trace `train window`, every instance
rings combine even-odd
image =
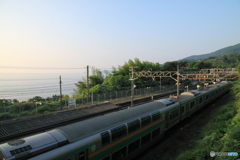
[[[101,133],[102,141],[102,146],[104,146],[110,143],[110,136],[108,131]]]
[[[140,122],[138,118],[137,120],[135,120],[126,124],[128,124],[128,132],[129,134],[139,129],[140,129]]]
[[[127,129],[125,125],[121,125],[121,126],[111,129],[112,137],[112,141],[115,141],[127,135]]]
[[[199,100],[199,104],[203,103],[202,102],[202,96]]]
[[[183,107],[185,106],[181,106],[181,113],[184,113],[185,108]]]
[[[178,109],[175,109],[171,111],[170,114],[170,120],[171,120],[179,116],[179,112]]]
[[[160,135],[160,128],[158,128],[153,131],[152,132],[152,139]]]
[[[150,142],[151,138],[151,133],[148,134],[142,137],[142,140],[141,145],[143,145],[149,142]]]
[[[142,117],[141,120],[142,127],[144,127],[150,124],[151,122],[151,116],[149,115]]]
[[[179,109],[177,107],[176,111],[176,115],[178,118],[179,114]]]
[[[79,160],[85,160],[85,154],[86,153],[82,152],[80,154],[79,152],[78,159]]]
[[[110,156],[106,157],[101,160],[110,160]]]
[[[191,109],[195,106],[195,102],[194,101],[190,103],[190,109]]]
[[[128,150],[128,154],[132,153],[133,152],[139,148],[140,146],[140,139],[139,139],[135,141],[130,144],[129,143]]]
[[[209,98],[209,95],[206,95],[206,100],[210,99]]]
[[[159,110],[158,112],[152,113],[152,120],[153,122],[159,120],[161,117]]]
[[[121,160],[125,158],[126,156],[126,147],[123,148],[116,152],[112,154],[112,160]]]

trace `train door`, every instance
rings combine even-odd
[[[186,110],[186,114],[189,114],[189,103],[185,105]]]
[[[88,160],[88,149],[86,149],[86,150],[78,152],[76,155],[76,160]]]
[[[190,108],[190,104],[188,102],[185,106],[185,112],[186,112],[185,116],[189,115],[190,110],[189,106]]]
[[[169,112],[166,112],[165,115],[165,127],[167,130],[169,122],[169,117],[168,119]]]
[[[185,110],[184,106],[185,107],[186,106],[181,104],[180,107],[180,122],[182,120]]]

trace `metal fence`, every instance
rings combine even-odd
[[[31,116],[41,114],[47,114],[53,111],[61,110],[61,109],[65,110],[74,108],[78,107],[82,107],[87,105],[98,104],[105,102],[111,102],[126,101],[131,99],[131,90],[125,90],[123,91],[117,91],[105,93],[98,94],[94,94],[90,93],[90,95],[86,97],[82,98],[76,99],[76,105],[72,106],[68,106],[68,99],[63,99],[62,101],[62,105],[60,105],[60,101],[53,101],[33,102],[17,103],[13,104],[10,100],[0,100],[0,120],[4,120],[8,119],[17,118],[23,116]],[[151,94],[155,94],[168,91],[172,91],[176,90],[176,86],[172,84],[172,86],[157,87],[153,87],[143,88],[134,89],[134,98],[138,98],[142,96],[150,95]]]
[[[122,91],[118,91],[105,93],[98,94],[94,94],[90,93],[90,95],[84,98],[77,99],[77,105],[81,105],[92,104],[101,103],[107,101],[116,101],[124,99],[125,100],[130,100],[131,98],[131,90],[126,90]],[[164,87],[152,87],[144,88],[134,89],[134,95],[135,99],[136,97],[145,96],[151,94],[155,94],[172,90],[176,90],[176,86],[166,86]]]

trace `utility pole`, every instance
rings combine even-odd
[[[179,84],[180,86],[179,81],[179,74],[180,76],[179,69],[179,65],[177,65],[177,99],[179,96]]]
[[[160,93],[162,89],[161,75],[160,78]]]
[[[131,76],[131,78],[129,79],[131,82],[131,107],[135,106],[134,105],[133,103],[134,97],[134,80],[138,78],[134,78],[134,68],[138,68],[136,66],[134,67],[130,67],[129,69]]]
[[[88,102],[89,94],[89,66],[87,64],[87,100]]]
[[[59,78],[60,92],[60,101],[61,111],[62,109],[62,88],[61,84],[62,86],[61,75]]]

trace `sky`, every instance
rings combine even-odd
[[[81,70],[85,70],[87,65],[101,69],[110,69],[114,66],[122,65],[130,59],[139,58],[141,61],[158,62],[162,64],[169,61],[175,61],[189,56],[209,53],[225,47],[240,43],[240,0],[168,0],[124,0],[0,0],[0,73],[27,73],[50,72],[78,72]]]

